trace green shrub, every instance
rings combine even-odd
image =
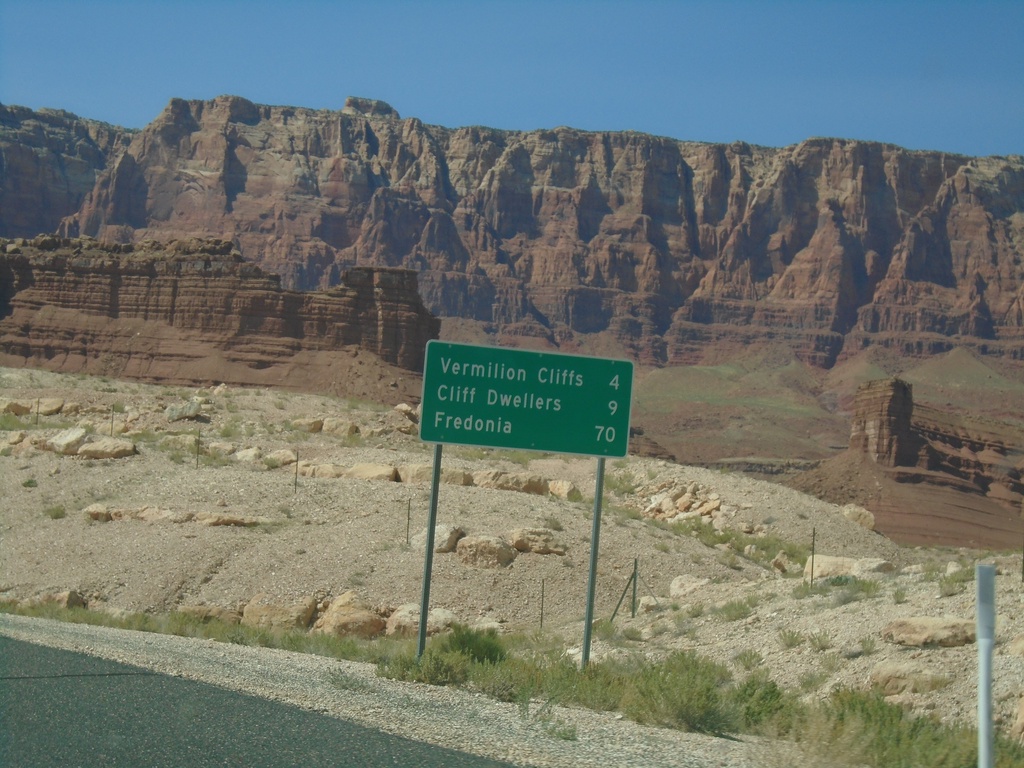
[[[716,607],[713,612],[727,622],[735,621],[747,618],[751,615],[751,609],[758,603],[757,599],[752,596],[741,600],[733,600]]]
[[[754,729],[779,717],[780,713],[788,706],[794,706],[791,700],[774,681],[770,680],[766,672],[760,670],[750,676],[732,691],[731,698],[738,712],[743,726],[747,729]]]
[[[622,709],[625,714],[638,722],[712,734],[726,734],[736,729],[739,719],[726,688],[731,676],[727,668],[687,651],[673,653],[660,664],[645,663],[640,666],[623,698]]]
[[[395,654],[382,659],[377,666],[377,675],[401,681],[423,683],[442,686],[463,684],[468,679],[471,660],[461,653],[445,651],[435,646],[430,646],[419,660],[412,652]]]
[[[22,487],[29,488],[34,488],[38,487],[38,482],[33,478],[28,478],[21,483]]]
[[[508,656],[507,650],[494,629],[478,630],[458,624],[453,624],[451,632],[440,639],[438,645],[443,652],[463,654],[475,663],[484,664],[496,664],[505,660]]]
[[[0,413],[0,431],[19,431],[27,428],[27,423],[11,413],[5,412]]]
[[[51,519],[57,520],[58,519],[63,519],[66,515],[65,507],[61,505],[57,505],[48,507],[43,511],[45,515]]]
[[[804,581],[793,588],[792,593],[793,598],[798,599],[804,599],[811,596],[821,596],[830,593],[830,586],[826,583],[819,581],[813,584]]]
[[[977,736],[971,728],[944,725],[929,717],[915,717],[908,710],[886,701],[878,692],[841,690],[833,693],[820,709],[809,714],[808,727],[793,732],[818,754],[827,755],[838,746],[844,750],[850,764],[866,765],[875,768],[963,768],[977,764]],[[1000,738],[998,766],[1020,765],[1024,749]]]

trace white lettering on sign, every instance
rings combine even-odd
[[[434,413],[434,428],[462,430],[469,432],[491,433],[512,434],[512,426],[510,422],[500,417],[496,418],[479,418],[471,415],[462,417],[449,415],[440,410]]]
[[[503,363],[489,362],[485,364],[479,363],[466,363],[454,360],[450,358],[442,357],[441,362],[442,373],[475,378],[480,378],[526,382],[527,374],[525,369],[508,366]]]

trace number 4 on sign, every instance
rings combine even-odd
[[[617,390],[619,389],[619,376],[620,375],[616,374],[609,383],[609,386]]]

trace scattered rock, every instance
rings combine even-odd
[[[478,535],[474,536],[466,536],[460,539],[456,547],[456,552],[462,564],[481,567],[506,567],[514,561],[518,553],[516,549],[508,542],[499,536],[487,535]]]
[[[549,554],[562,555],[566,554],[566,548],[561,544],[555,541],[554,533],[550,530],[545,528],[523,528],[514,530],[510,533],[509,538],[511,545],[518,551],[544,555]]]
[[[677,599],[691,595],[710,583],[710,579],[697,577],[685,574],[674,578],[670,585],[669,592],[671,599]]]
[[[331,601],[330,605],[326,611],[316,622],[312,631],[337,636],[354,636],[366,638],[372,638],[382,633],[386,627],[385,619],[370,608],[355,592],[350,590]]]
[[[238,462],[256,462],[260,461],[262,457],[262,453],[261,449],[257,447],[253,447],[236,451],[233,455],[233,459]]]
[[[420,605],[410,603],[399,606],[388,619],[386,625],[386,634],[390,636],[407,637],[417,636],[419,632]],[[435,608],[428,611],[426,634],[432,636],[449,630],[457,621],[455,614],[448,610],[440,608]]]
[[[360,433],[360,429],[358,425],[351,421],[334,417],[328,417],[323,420],[321,427],[321,431],[325,433],[342,436],[352,436]]]
[[[302,628],[308,627],[313,617],[316,607],[316,599],[311,596],[296,601],[288,602],[267,593],[261,593],[254,596],[245,607],[242,614],[241,624],[254,627],[271,629]]]
[[[344,476],[348,478],[366,480],[393,481],[397,480],[398,474],[394,466],[379,464],[362,463],[354,465],[344,472]]]
[[[62,455],[75,455],[88,438],[88,433],[84,428],[76,427],[61,432],[46,441],[45,446],[46,449]]]
[[[881,630],[881,637],[888,642],[900,645],[919,647],[937,646],[944,647],[956,647],[975,642],[975,622],[970,620],[920,616],[898,620],[889,624]]]
[[[809,578],[813,575],[815,579],[823,579],[841,576],[862,576],[880,573],[889,573],[895,571],[895,565],[885,559],[871,558],[856,558],[821,555],[816,555],[812,558],[808,558],[804,568],[804,575]]]
[[[549,481],[549,493],[555,497],[567,500],[574,500],[582,497],[582,494],[574,483],[568,480],[561,480],[558,479]]]
[[[183,404],[168,406],[165,410],[165,416],[168,422],[174,422],[187,419],[195,419],[201,415],[202,411],[202,404],[200,400],[193,398]]]
[[[436,524],[434,534],[434,553],[450,553],[456,551],[457,543],[466,535],[463,528],[449,524]],[[426,545],[427,529],[425,529],[414,537],[411,543],[414,548],[420,551],[424,550]]]
[[[864,508],[854,504],[847,504],[841,508],[841,512],[846,518],[868,530],[875,531],[875,519],[873,513]]]
[[[414,407],[406,403],[400,403],[394,407],[394,411],[402,415],[414,424],[419,424],[419,415]]]
[[[137,451],[135,444],[131,441],[119,438],[107,437],[100,437],[85,443],[77,450],[77,455],[89,459],[117,459],[135,455]]]
[[[267,518],[255,517],[251,517],[228,513],[210,512],[201,512],[194,517],[199,524],[210,527],[224,526],[243,527],[253,527],[263,523],[269,522]]]

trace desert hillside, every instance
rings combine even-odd
[[[0,370],[0,475],[5,505],[0,553],[0,597],[8,601],[55,600],[118,613],[184,611],[261,625],[310,627],[310,631],[403,634],[414,624],[421,589],[431,450],[417,439],[415,409],[254,387],[177,388],[21,369]],[[598,572],[594,657],[689,648],[726,663],[739,678],[761,667],[780,683],[813,699],[839,686],[879,685],[898,701],[950,721],[967,721],[974,715],[973,571],[978,560],[997,563],[998,634],[995,661],[996,707],[1003,728],[1013,726],[1024,684],[1024,619],[1015,608],[1024,597],[1019,554],[901,547],[872,530],[872,516],[857,506],[840,507],[742,475],[632,456],[608,462]],[[432,627],[457,622],[509,632],[538,631],[540,626],[571,654],[580,652],[595,462],[571,457],[449,448],[444,451],[438,534],[431,595]],[[638,614],[631,618],[628,598],[610,623],[637,559],[639,565]],[[816,555],[814,586],[805,565],[813,543]]]

